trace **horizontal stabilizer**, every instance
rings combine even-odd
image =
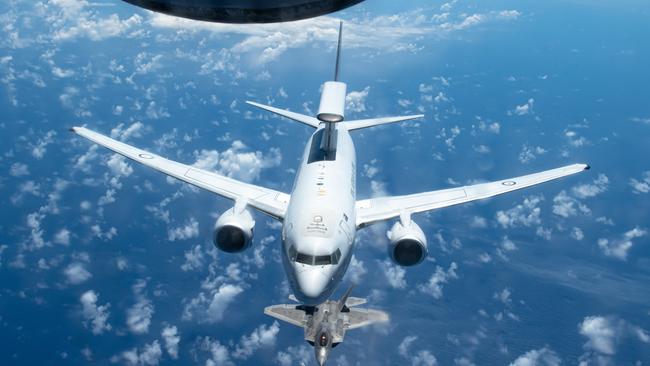
[[[385,117],[370,119],[356,120],[346,121],[345,124],[348,130],[355,130],[370,127],[386,124],[395,123],[420,118],[425,116],[421,114],[419,115],[415,115],[396,117]]]
[[[269,306],[264,309],[264,313],[267,315],[277,319],[300,327],[304,327],[306,323],[306,315],[304,310],[300,309],[295,305],[286,304],[277,305]]]
[[[367,301],[366,299],[362,298],[352,297],[348,297],[345,303],[345,304],[348,308],[362,305],[366,303]]]
[[[308,125],[315,128],[319,127],[320,121],[313,117],[308,116],[294,112],[289,111],[265,105],[250,101],[246,101],[247,104],[251,105],[270,112],[292,120]]]
[[[355,308],[350,310],[348,314],[348,322],[349,324],[347,328],[350,330],[359,328],[367,326],[372,324],[379,323],[384,323],[389,321],[389,315],[382,311],[370,309]]]

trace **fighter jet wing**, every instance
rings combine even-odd
[[[304,310],[297,309],[297,305],[283,304],[279,305],[268,306],[264,309],[264,313],[267,315],[300,327],[304,327],[306,323],[306,316]]]
[[[528,187],[545,182],[581,172],[590,168],[585,164],[575,164],[542,172],[493,182],[408,195],[367,199],[356,202],[357,212],[357,227],[362,227],[380,221],[400,216],[402,212],[414,213],[432,210],[482,199]]]
[[[352,308],[347,314],[348,320],[348,324],[347,329],[354,329],[363,327],[372,324],[382,322],[387,322],[389,318],[388,314],[384,312],[376,310],[360,308]]]
[[[130,159],[185,182],[227,198],[234,200],[243,199],[252,207],[281,221],[284,218],[290,195],[270,189],[242,182],[208,171],[166,159],[157,155],[131,146],[95,132],[83,127],[74,127],[70,130],[75,133]]]

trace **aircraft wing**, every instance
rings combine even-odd
[[[362,227],[370,224],[399,216],[402,212],[413,213],[428,211],[482,199],[528,187],[545,182],[581,172],[590,168],[585,164],[574,164],[542,172],[493,182],[408,195],[367,199],[356,202],[357,212],[357,227]]]
[[[306,323],[306,318],[304,310],[299,309],[297,305],[283,304],[279,305],[268,306],[264,309],[264,313],[267,315],[300,327],[304,327]]]
[[[279,220],[284,218],[290,196],[284,193],[239,181],[208,171],[166,159],[157,155],[128,145],[83,127],[73,127],[71,131],[130,159],[185,182],[227,198],[234,200],[242,199],[246,201],[248,205]]]
[[[359,308],[352,308],[347,314],[349,326],[348,324],[347,329],[354,329],[359,328],[375,323],[381,322],[385,322],[389,320],[388,314],[384,312],[376,310]]]

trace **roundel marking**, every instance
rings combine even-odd
[[[138,155],[140,158],[147,159],[151,159],[155,158],[151,155],[146,153],[142,153]]]
[[[502,185],[507,186],[513,186],[517,184],[515,183],[517,182],[509,180],[511,181],[506,181],[502,182]]]

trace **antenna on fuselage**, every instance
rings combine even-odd
[[[339,81],[340,65],[341,46],[342,44],[342,29],[343,23],[344,22],[340,21],[338,39],[335,70],[334,81]]]

